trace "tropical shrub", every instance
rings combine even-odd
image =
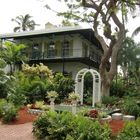
[[[21,80],[20,81],[23,88],[22,88],[27,98],[27,102],[30,103],[35,103],[35,101],[44,100],[45,100],[47,87],[48,87],[48,83],[51,83],[52,77],[53,79],[52,71],[46,66],[41,63],[39,64],[38,64],[30,66],[28,64],[24,64],[22,67],[22,69],[23,73],[21,74],[20,75]]]
[[[102,103],[106,105],[115,105],[117,102],[118,104],[119,98],[115,96],[103,96],[102,99]]]
[[[31,66],[30,66],[27,64],[22,65],[22,71],[27,75],[32,77],[33,76],[40,76],[41,79],[48,78],[48,79],[52,79],[53,77],[52,72],[48,67],[41,63],[39,64],[34,65],[34,64]]]
[[[127,114],[132,115],[134,115],[136,117],[140,116],[140,107],[137,105],[136,100],[132,99],[134,98],[129,98],[129,97],[125,99],[124,100],[124,101],[122,105],[122,111]]]
[[[16,106],[23,106],[26,102],[26,96],[20,92],[20,89],[19,91],[17,86],[14,91],[14,89],[10,92],[9,93],[7,97],[7,100],[12,103]]]
[[[7,103],[7,104],[3,106],[2,117],[2,121],[3,123],[7,123],[15,120],[17,116],[17,108],[11,103]]]
[[[0,99],[0,119],[2,116],[3,112],[3,108],[7,103],[8,102],[4,99]]]
[[[69,112],[64,112],[60,113],[52,112],[48,111],[50,112],[46,112],[40,116],[39,117],[33,124],[33,133],[38,139],[59,140],[65,140],[63,139],[70,140],[78,140],[76,139],[83,140],[89,140],[93,139],[102,140],[110,140],[110,132],[111,134],[110,128],[106,125],[100,125],[99,122],[95,122],[83,116],[79,115],[76,116]]]
[[[112,96],[123,97],[127,92],[126,87],[124,85],[123,81],[121,79],[117,79],[117,83],[114,79],[111,85],[110,92],[111,97]]]
[[[0,57],[0,98],[6,98],[9,90],[11,87],[11,83],[13,79],[13,77],[11,76],[6,75],[4,71],[5,65],[6,67],[6,62],[2,59]],[[0,54],[1,56],[1,51]]]
[[[30,86],[25,95],[27,96],[28,100],[28,102],[34,103],[35,101],[44,100],[46,96],[46,87],[44,82],[40,79],[36,80],[38,79],[35,79],[30,82]]]
[[[16,85],[14,87],[15,95],[17,94],[21,96],[21,98],[24,97],[26,97],[26,103],[35,103],[35,101],[44,100],[46,95],[46,81],[49,79],[45,78],[47,79],[42,79],[38,76],[35,76],[27,75],[22,72],[18,72],[15,74],[16,80],[17,78],[16,83]],[[11,95],[11,94],[12,93],[8,94]],[[12,92],[13,94],[13,89]]]
[[[124,128],[120,134],[118,135],[116,140],[139,140],[140,138],[140,118],[139,118],[135,121],[134,121],[126,123],[125,127]]]
[[[63,76],[63,74],[62,73],[58,73],[54,76],[53,83],[53,89],[54,87],[53,91],[54,89],[58,94],[59,92],[59,96],[58,97],[62,100],[66,98],[68,98],[69,94],[69,93],[74,91],[74,80],[72,78]]]

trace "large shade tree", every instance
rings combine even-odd
[[[99,41],[102,47],[103,51],[101,62],[99,67],[99,71],[101,76],[102,86],[102,95],[109,95],[110,86],[113,79],[117,72],[117,59],[118,53],[122,46],[122,43],[125,37],[125,31],[126,33],[125,26],[125,21],[127,17],[129,11],[135,11],[138,6],[139,8],[140,2],[139,0],[72,0],[64,0],[68,6],[69,10],[65,12],[59,12],[58,14],[59,16],[63,16],[67,19],[65,20],[72,19],[77,20],[77,22],[86,22],[90,24],[93,27],[95,36]],[[108,63],[110,60],[110,68],[107,68]],[[45,6],[49,9],[52,9],[48,6]],[[62,0],[58,0],[61,1],[62,3]]]
[[[14,19],[11,20],[15,22],[19,25],[17,26],[12,30],[15,32],[19,32],[23,31],[34,30],[36,26],[40,25],[38,24],[36,24],[34,20],[30,19],[33,17],[28,14],[24,15],[26,16],[20,15],[18,16]]]

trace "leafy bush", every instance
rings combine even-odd
[[[22,72],[18,72],[17,74],[16,72],[16,76],[15,74],[17,80],[15,88],[15,93],[22,96],[19,97],[26,97],[26,102],[29,103],[35,103],[35,101],[44,100],[46,95],[45,96],[46,90],[46,83],[47,79],[42,79],[38,76],[32,76],[34,77],[25,74]]]
[[[97,122],[95,122],[83,116],[79,115],[76,116],[72,114],[69,112],[58,113],[54,112],[47,112],[43,114],[33,123],[33,134],[39,139],[45,139],[45,138],[49,140],[65,140],[63,139],[70,140],[78,140],[76,139],[83,140],[90,140],[94,139],[103,140],[110,140],[110,132],[111,134],[110,128],[106,125],[101,125]]]
[[[3,112],[3,108],[7,103],[8,102],[4,99],[0,99],[0,119],[2,116]]]
[[[58,73],[54,76],[53,83],[53,89],[51,90],[57,91],[55,92],[59,93],[59,98],[63,100],[63,99],[68,98],[69,94],[70,93],[74,91],[74,80],[72,78],[63,76],[62,73]]]
[[[6,123],[10,122],[16,119],[17,115],[17,110],[13,104],[11,103],[9,103],[3,106],[2,119],[3,122]]]
[[[117,79],[117,84],[115,80],[112,82],[110,90],[110,95],[112,96],[123,97],[125,94],[127,92],[123,82],[121,79]]]
[[[123,112],[129,114],[129,115],[133,115],[137,117],[140,116],[140,108],[137,104],[135,100],[131,98],[126,98],[128,99],[125,99],[122,105]]]
[[[113,105],[117,103],[119,98],[114,96],[103,96],[102,99],[102,103],[108,105],[108,104]]]
[[[13,103],[14,105],[19,106],[23,106],[26,102],[26,96],[19,91],[20,92],[18,92],[17,88],[16,91],[10,92],[7,97],[8,101]]]
[[[140,138],[140,119],[139,117],[136,121],[130,122],[127,123],[122,131],[118,136],[116,140],[139,140]]]
[[[46,87],[44,82],[42,81],[41,80],[41,79],[37,80],[32,80],[32,83],[31,81],[30,86],[26,94],[26,95],[28,98],[28,102],[34,103],[35,101],[44,100],[46,96]]]

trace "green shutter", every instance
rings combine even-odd
[[[61,42],[60,41],[56,41],[55,45],[56,47],[56,52],[55,53],[57,57],[60,57],[61,55]]]
[[[68,43],[70,43],[70,56],[73,56],[73,50],[74,52],[73,47],[73,40],[72,40]],[[76,51],[76,50],[75,49],[75,51]]]
[[[45,41],[44,52],[44,58],[47,58],[48,47],[48,43],[46,42]]]

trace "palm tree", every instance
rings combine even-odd
[[[0,52],[0,58],[4,60],[10,67],[10,73],[12,74],[15,69],[17,62],[27,61],[27,57],[26,56],[21,54],[23,52],[21,52],[26,46],[22,44],[17,45],[11,42],[5,42],[5,46]]]
[[[132,36],[136,36],[139,32],[140,34],[140,26],[136,28],[132,34]]]
[[[27,13],[24,17],[23,15],[18,16],[14,19],[11,20],[15,22],[19,25],[12,30],[15,32],[19,32],[23,31],[34,30],[36,25],[37,26],[40,24],[36,24],[34,20],[31,20],[32,16],[31,16],[28,14]]]

